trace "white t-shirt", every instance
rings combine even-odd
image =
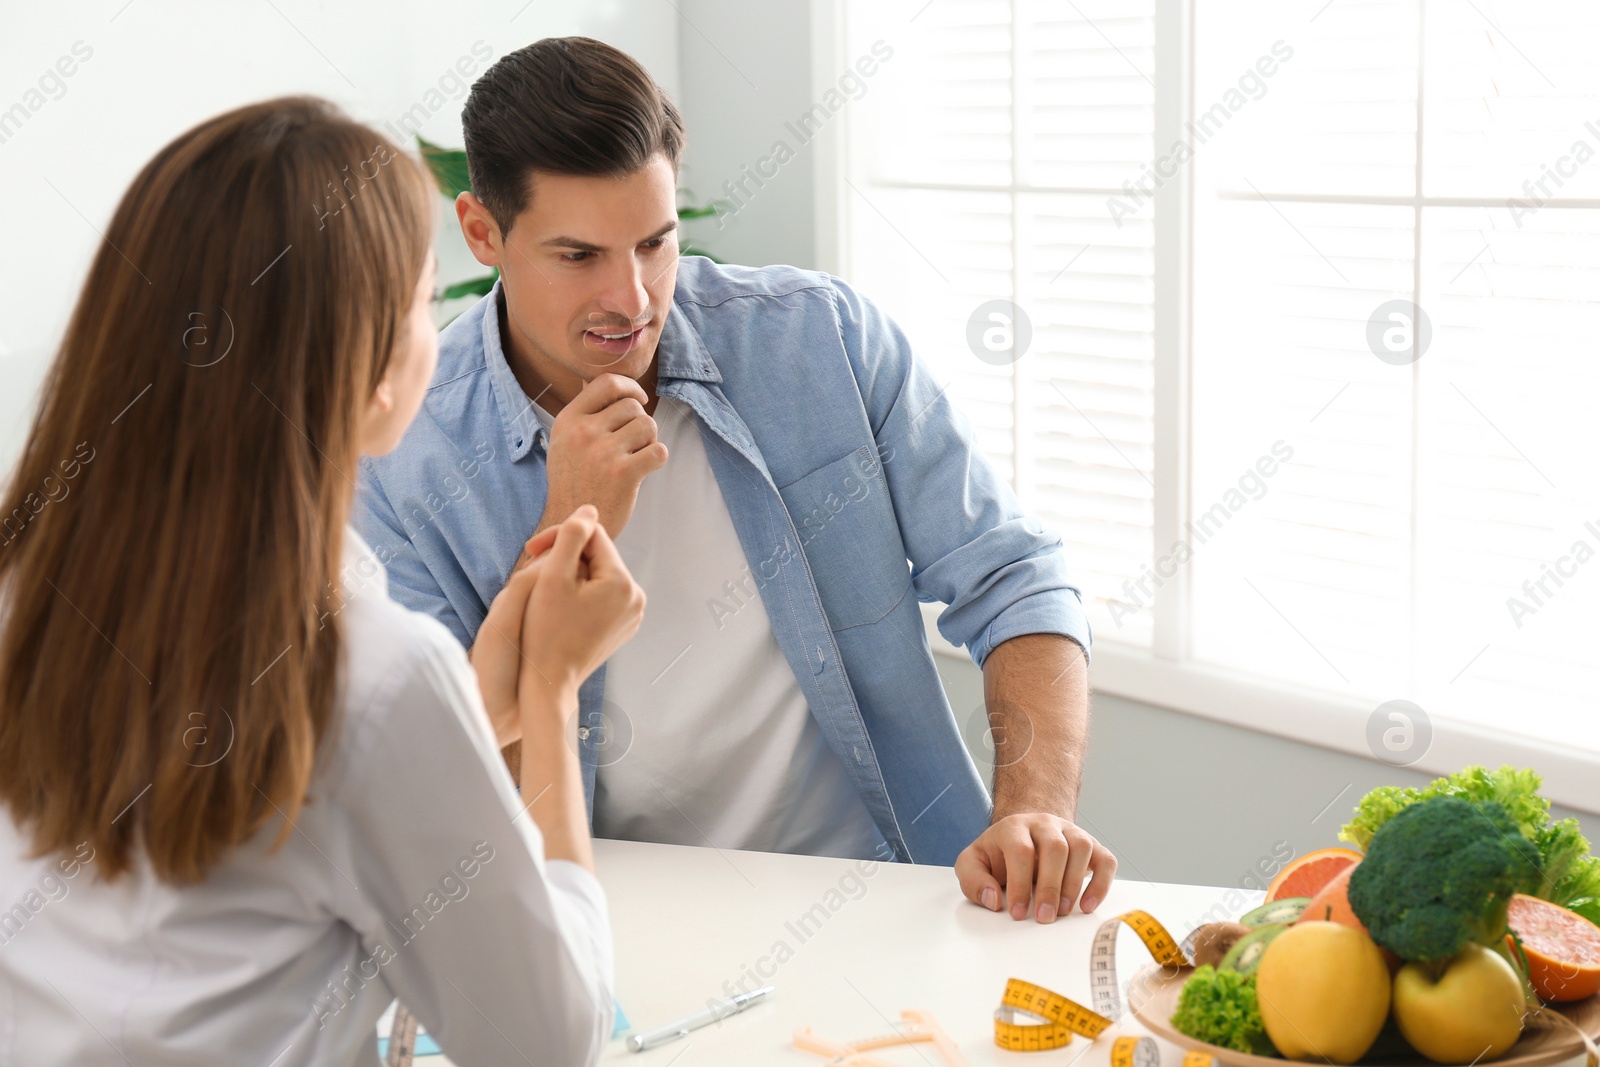
[[[726,848],[868,859],[881,857],[883,840],[842,763],[828,746],[773,632],[713,470],[693,411],[680,400],[661,398],[655,413],[659,438],[669,450],[668,463],[643,481],[635,509],[617,542],[620,555],[649,598],[641,629],[607,662],[604,733],[595,783],[595,836]],[[548,413],[535,411],[548,428]]]

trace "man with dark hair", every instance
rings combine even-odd
[[[473,192],[457,198],[457,217],[475,257],[501,271],[494,290],[442,332],[438,371],[421,414],[393,454],[363,463],[359,527],[385,559],[395,598],[438,618],[469,646],[530,536],[590,502],[650,600],[641,632],[582,686],[575,730],[597,836],[954,865],[964,895],[990,909],[1045,921],[1105,899],[1116,859],[1073,821],[1087,736],[1087,622],[1056,538],[1027,515],[978,450],[971,432],[892,321],[838,278],[790,267],[742,268],[678,254],[675,183],[685,135],[679,112],[633,58],[596,40],[545,39],[498,60],[473,87],[462,117]],[[929,654],[918,601],[945,603],[938,626],[982,667],[997,764],[993,802],[968,753]],[[536,804],[539,783],[521,783]]]

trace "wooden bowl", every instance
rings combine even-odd
[[[1231,1067],[1284,1067],[1285,1059],[1238,1052],[1199,1041],[1175,1030],[1170,1023],[1183,984],[1193,972],[1193,967],[1170,972],[1153,963],[1139,972],[1129,984],[1128,998],[1131,1011],[1149,1032],[1180,1047],[1210,1054],[1217,1063]],[[1582,1039],[1569,1028],[1529,1025],[1515,1046],[1493,1063],[1498,1067],[1546,1067],[1581,1055],[1585,1050]],[[1591,1037],[1600,1037],[1600,994],[1581,1001],[1555,1008]],[[1383,1064],[1395,1067],[1438,1067],[1431,1061],[1418,1055],[1359,1061],[1363,1064]]]

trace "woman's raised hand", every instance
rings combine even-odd
[[[562,706],[575,698],[577,687],[637,631],[643,616],[646,599],[642,589],[634,582],[592,505],[583,505],[561,524],[541,532],[529,542],[528,555],[533,561],[512,576],[514,581],[526,571],[536,572],[520,627],[521,645],[519,691],[538,685],[550,686]]]

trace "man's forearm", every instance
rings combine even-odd
[[[1087,663],[1082,649],[1073,639],[1057,634],[1029,634],[1007,640],[992,650],[983,667],[985,698],[995,750],[994,820],[1022,812],[1047,812],[1074,821],[1088,736],[1088,701]]]

